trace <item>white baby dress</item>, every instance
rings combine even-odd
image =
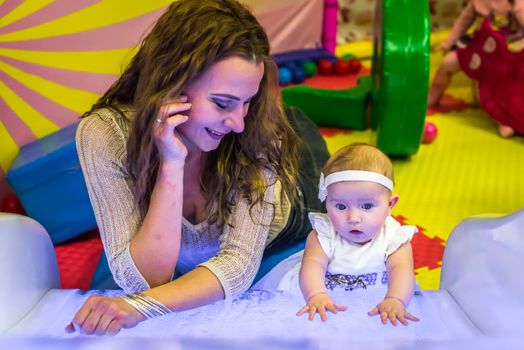
[[[341,288],[345,290],[376,288],[387,288],[386,258],[397,250],[400,245],[411,240],[412,236],[417,232],[417,228],[413,226],[401,225],[391,216],[387,217],[384,225],[379,234],[368,243],[361,245],[349,242],[336,233],[333,225],[326,213],[310,213],[309,218],[313,227],[317,232],[319,241],[329,260],[326,277],[326,287],[331,290]],[[299,280],[299,272],[303,251],[299,251],[281,262],[257,284],[257,288],[264,289],[275,289],[300,293]]]

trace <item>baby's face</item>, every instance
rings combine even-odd
[[[332,184],[328,186],[328,193],[326,203],[326,208],[337,233],[347,240],[354,243],[361,244],[367,243],[375,237],[379,232],[396,201],[392,201],[391,192],[383,186],[377,183],[364,181],[345,181]]]

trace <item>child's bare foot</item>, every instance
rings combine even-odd
[[[514,129],[510,127],[505,125],[499,124],[499,135],[504,138],[508,138],[513,136],[514,134]]]

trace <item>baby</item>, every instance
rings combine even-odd
[[[392,194],[393,186],[393,167],[389,158],[375,147],[365,144],[353,144],[343,148],[330,157],[320,174],[319,199],[326,202],[327,214],[310,212],[309,216],[313,229],[308,237],[300,268],[294,267],[286,273],[279,284],[278,289],[287,290],[295,288],[299,285],[307,305],[298,310],[297,317],[307,313],[311,321],[318,312],[322,320],[326,320],[326,311],[337,312],[348,308],[335,302],[328,291],[337,288],[342,288],[349,291],[358,288],[368,289],[387,283],[387,292],[384,297],[373,309],[368,312],[369,316],[379,315],[384,325],[388,320],[394,325],[401,323],[407,326],[408,320],[415,321],[420,320],[406,310],[414,291],[415,283],[412,251],[410,241],[417,229],[413,226],[401,226],[390,214],[399,197]]]

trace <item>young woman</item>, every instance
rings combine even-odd
[[[269,54],[269,42],[263,29],[249,10],[234,0],[181,0],[173,3],[159,19],[122,76],[83,117],[77,132],[77,149],[113,278],[126,293],[122,298],[90,297],[77,313],[65,330],[93,334],[115,334],[122,328],[132,327],[146,318],[196,307],[242,292],[250,286],[259,267],[264,250],[277,248],[305,237],[311,228],[307,220],[307,210],[319,209],[320,204],[315,197],[318,170],[328,156],[325,144],[313,123],[296,110],[283,111],[279,105],[276,67]],[[299,169],[299,163],[308,165]]]

